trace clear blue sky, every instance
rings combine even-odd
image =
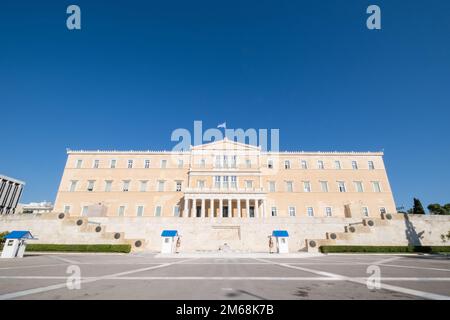
[[[66,159],[65,148],[102,149],[171,149],[170,133],[176,128],[192,128],[193,120],[204,120],[204,127],[214,127],[225,120],[231,128],[280,128],[281,150],[384,150],[386,164],[397,205],[410,205],[413,196],[421,198],[425,206],[432,202],[450,203],[450,148],[449,144],[450,92],[450,1],[389,0],[359,1],[342,0],[328,1],[198,0],[56,1],[6,1],[0,3],[0,101],[1,137],[0,172],[28,182],[22,201],[54,200]],[[66,9],[69,4],[78,4],[82,11],[82,31],[69,31],[66,27]],[[365,26],[368,4],[378,4],[382,10],[382,31],[369,31]]]

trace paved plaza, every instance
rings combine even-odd
[[[0,259],[0,299],[198,299],[202,300],[233,299],[259,299],[263,300],[278,299],[450,299],[450,258],[445,256],[417,255],[296,255],[281,257],[274,255],[192,255],[173,257],[165,257],[149,253],[133,254],[31,254],[22,259]],[[76,286],[76,276],[79,270],[81,277],[78,290]],[[381,281],[379,289],[376,277],[379,273]]]

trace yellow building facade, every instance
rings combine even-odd
[[[396,213],[396,208],[383,160],[383,152],[267,152],[258,147],[225,139],[220,141],[194,146],[188,151],[68,151],[67,161],[58,191],[54,211],[76,216],[170,217],[212,219],[233,217],[254,219],[284,217],[379,217],[381,213]]]

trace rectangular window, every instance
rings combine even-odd
[[[183,168],[184,163],[183,160],[179,159],[178,162],[178,168]]]
[[[326,181],[320,181],[321,188],[322,192],[328,192],[328,182]]]
[[[166,168],[167,166],[167,160],[161,160],[161,168]]]
[[[246,168],[249,168],[247,169],[251,168],[251,160],[250,159],[246,159]]]
[[[222,180],[223,186],[223,188],[227,189],[228,187],[229,189],[229,177],[227,176],[223,176]]]
[[[275,192],[276,188],[275,181],[269,181],[269,192]]]
[[[110,161],[110,168],[116,168],[116,162],[118,162],[114,159]]]
[[[330,207],[326,207],[325,210],[325,214],[327,217],[331,217],[332,215],[332,208]]]
[[[369,170],[374,170],[375,169],[374,164],[374,162],[372,161],[368,161],[368,166]]]
[[[352,161],[352,168],[353,170],[357,170],[358,169],[358,165],[357,161]]]
[[[252,189],[253,187],[253,181],[251,180],[246,180],[246,188],[248,189]]]
[[[219,189],[221,185],[221,177],[219,176],[215,176],[215,188]]]
[[[139,217],[143,216],[144,210],[144,206],[137,206],[136,213],[137,216]]]
[[[129,190],[130,180],[123,180],[123,189],[122,187],[123,192],[128,192]]]
[[[180,215],[180,207],[178,206],[174,206],[173,209],[173,213],[174,217],[179,217]]]
[[[88,185],[87,190],[88,192],[92,192],[94,188],[95,180],[88,180]]]
[[[334,163],[335,165],[335,169],[340,170],[341,168],[341,162],[338,160],[337,159]]]
[[[293,182],[291,181],[286,181],[286,191],[289,192],[293,192]]]
[[[295,207],[289,207],[288,210],[289,216],[293,217],[297,214],[296,213]]]
[[[338,181],[338,188],[339,192],[346,192],[346,189],[345,182],[341,181]]]
[[[203,189],[205,186],[205,180],[198,180],[197,182],[197,186],[199,189]]]
[[[105,192],[110,192],[112,188],[112,180],[106,180],[105,183]]]
[[[362,214],[364,217],[368,217],[369,216],[369,212],[368,207],[362,207]]]
[[[307,207],[307,216],[312,217],[314,216],[314,212],[313,207]]]
[[[140,192],[146,192],[147,190],[148,181],[146,180],[141,180],[140,183]]]
[[[155,215],[156,217],[160,217],[162,213],[162,207],[160,206],[156,206],[155,209]]]
[[[200,162],[200,166],[201,168],[205,168],[206,166],[206,160],[205,159],[201,159]]]
[[[285,170],[286,169],[290,169],[291,167],[289,159],[288,161],[287,159],[284,163]]]
[[[277,217],[277,208],[276,207],[272,207],[271,210],[271,216],[275,217],[276,215]]]
[[[84,216],[86,216],[88,213],[88,206],[83,206],[82,209],[81,215]]]
[[[268,160],[267,167],[270,169],[274,168],[273,167],[273,160]]]
[[[305,181],[303,182],[304,188],[304,192],[311,192],[311,185],[309,181]]]
[[[164,190],[165,181],[163,180],[159,180],[158,183],[158,192],[163,192]]]
[[[77,189],[76,188],[78,181],[76,180],[71,180],[70,183],[69,191],[72,192],[73,192]]]
[[[125,213],[125,206],[119,206],[118,211],[118,216],[123,217]]]
[[[144,163],[144,168],[148,169],[149,167],[150,169],[150,160],[145,160]]]
[[[362,181],[354,181],[356,192],[361,192],[359,193],[363,192],[363,186]]]
[[[231,188],[232,188],[236,189],[237,187],[237,177],[235,176],[231,176]]]
[[[65,205],[64,208],[64,212],[65,214],[69,214],[70,212],[71,207],[69,205]]]
[[[82,160],[80,159],[81,160],[77,160],[76,167],[78,169],[80,169],[82,166]]]
[[[380,183],[377,181],[373,181],[372,183],[374,192],[381,192],[381,190]]]
[[[223,156],[223,167],[227,168],[229,167],[228,160],[228,156]]]
[[[215,162],[215,166],[216,168],[220,168],[222,167],[221,164],[221,158],[219,154],[217,157],[216,155]]]
[[[94,168],[99,168],[99,160],[94,160],[93,167]]]
[[[301,168],[306,170],[307,169],[308,169],[307,161],[305,160],[301,160]]]
[[[182,190],[182,182],[180,181],[176,181],[176,191],[179,192]]]
[[[318,160],[318,169],[324,169],[324,162],[322,160]]]
[[[128,163],[127,168],[133,168],[133,160],[128,160]]]
[[[237,158],[236,156],[232,156],[231,159],[231,166],[232,168],[236,168],[237,166]]]

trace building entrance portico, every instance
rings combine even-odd
[[[266,201],[265,196],[259,195],[253,195],[249,197],[245,197],[244,195],[237,195],[226,197],[221,197],[213,198],[209,195],[204,197],[185,194],[184,200],[182,201],[183,205],[181,217],[188,218],[196,217],[199,218],[257,218],[266,217],[267,215]]]

